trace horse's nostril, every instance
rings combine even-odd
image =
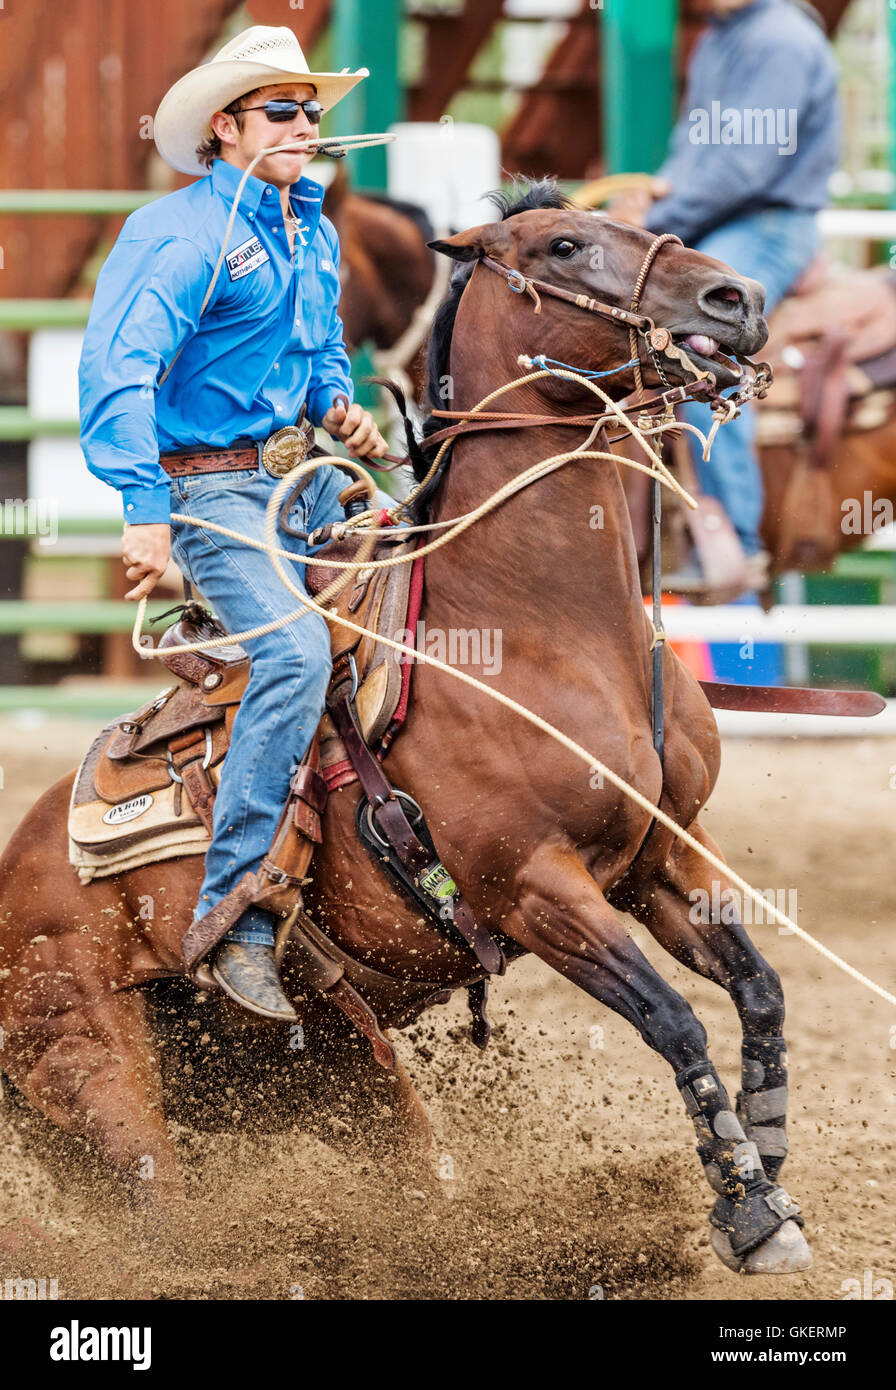
[[[709,293],[707,298],[712,301],[740,304],[742,301],[742,294],[735,286],[726,286],[714,290]]]
[[[737,304],[742,308],[746,303],[746,297],[737,285],[721,285],[716,289],[711,289],[706,298],[707,304]]]

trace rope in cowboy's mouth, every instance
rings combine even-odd
[[[214,531],[266,552],[284,586],[300,601],[301,607],[289,614],[243,633],[158,649],[145,644],[152,640],[142,634],[148,598],[140,598],[131,641],[139,656],[147,659],[214,648],[249,640],[300,619],[307,612],[318,612],[325,620],[372,639],[410,659],[442,671],[504,706],[550,737],[639,806],[733,884],[780,927],[786,928],[836,967],[896,1008],[896,996],[855,968],[806,931],[661,809],[584,747],[519,702],[461,670],[327,609],[324,605],[342,589],[359,569],[384,568],[411,561],[442,546],[530,481],[567,462],[590,457],[629,464],[651,474],[687,497],[651,448],[637,426],[616,409],[635,440],[658,465],[657,471],[605,451],[572,452],[545,460],[511,480],[441,537],[403,556],[380,561],[367,560],[375,539],[370,531],[361,531],[361,544],[355,560],[342,562],[299,556],[282,550],[276,543],[277,516],[288,489],[327,463],[352,472],[367,483],[372,498],[374,482],[358,463],[336,456],[322,456],[299,464],[277,482],[265,512],[265,539],[262,543],[228,528],[183,514],[182,522]],[[294,563],[317,564],[346,570],[322,591],[316,601],[293,583],[282,563],[281,556]],[[503,391],[549,373],[539,372],[498,389],[478,403],[477,411]],[[578,379],[602,397],[606,394],[585,378]]]

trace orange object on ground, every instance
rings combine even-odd
[[[682,639],[673,641],[669,638],[669,644],[691,672],[699,680],[714,680],[715,674],[709,644],[703,641]],[[687,606],[687,600],[678,595],[663,594],[663,606]],[[645,599],[645,607],[651,608],[651,602]]]

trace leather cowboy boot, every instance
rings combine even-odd
[[[297,1016],[280,983],[278,964],[273,945],[228,940],[227,935],[251,906],[286,914],[301,902],[301,886],[312,857],[314,846],[321,841],[320,816],[326,804],[327,786],[318,771],[318,743],[314,737],[305,758],[292,777],[289,794],[270,848],[257,872],[248,871],[212,910],[195,920],[182,941],[183,959],[191,971],[218,942],[210,963],[211,976],[226,994],[251,1012],[277,1022],[297,1022]]]
[[[272,945],[229,941],[225,939],[216,951],[211,964],[211,975],[227,995],[252,1013],[279,1022],[295,1022],[297,1015],[281,986],[274,949]]]

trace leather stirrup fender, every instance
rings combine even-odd
[[[339,691],[330,706],[330,712],[357,773],[366,797],[372,806],[376,823],[403,864],[416,880],[432,865],[432,856],[415,832],[381,767],[362,736],[351,699],[343,689]],[[502,950],[486,928],[479,923],[460,893],[456,892],[452,899],[453,913],[450,920],[487,973],[503,975],[507,966]]]
[[[307,874],[316,844],[322,841],[320,818],[326,806],[327,787],[318,770],[319,760],[316,734],[295,773],[270,846],[258,870],[247,872],[221,901],[187,930],[181,946],[184,961],[190,970],[216,945],[249,906],[256,905],[272,911],[291,910],[301,899],[301,886]]]

